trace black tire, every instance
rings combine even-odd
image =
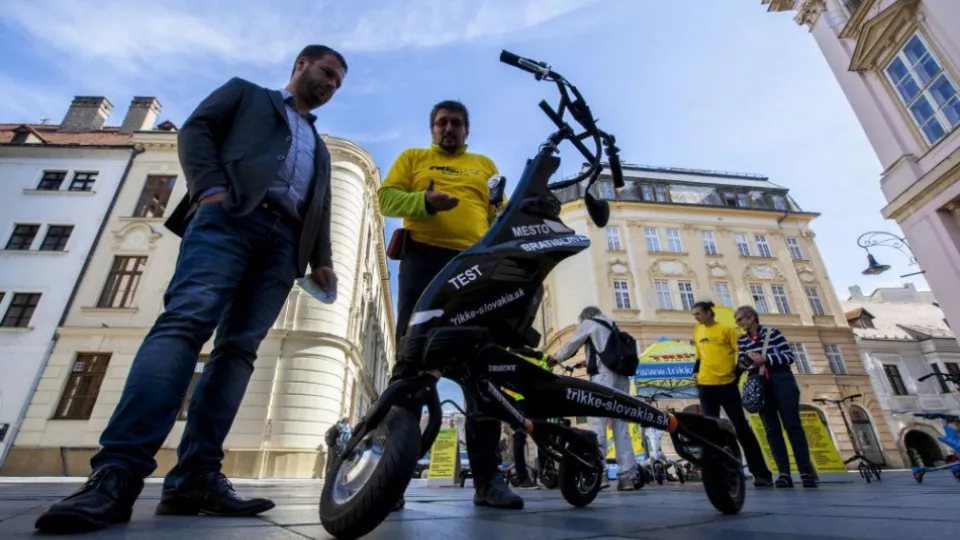
[[[914,470],[913,475],[917,483],[922,483],[924,475],[925,474],[921,471],[915,471]]]
[[[876,466],[873,466],[872,469],[874,475],[877,481],[881,481],[881,471],[880,467]]]
[[[335,498],[338,478],[334,476],[324,481],[319,508],[320,521],[325,530],[334,537],[343,540],[352,540],[366,535],[378,526],[388,516],[407,488],[419,458],[421,433],[418,420],[406,409],[394,406],[369,436],[360,442],[361,446],[366,441],[375,441],[382,446],[382,456],[374,467],[369,478],[351,497],[339,503]],[[331,468],[339,475],[343,461],[338,458]]]
[[[654,476],[656,481],[658,485],[664,485],[666,478],[665,469],[661,463],[658,462],[653,465],[654,471]]]
[[[684,484],[686,480],[682,468],[678,467],[676,467],[676,475],[680,484]]]
[[[599,457],[593,469],[589,469],[579,461],[572,457],[564,455],[559,468],[559,488],[564,499],[570,504],[577,507],[584,507],[590,504],[598,495],[605,472]]]
[[[739,513],[743,506],[745,500],[746,486],[745,476],[742,467],[733,465],[728,460],[712,451],[705,448],[704,463],[701,469],[701,476],[704,489],[711,504],[719,511],[724,514],[731,515]],[[724,449],[736,457],[738,462],[742,459],[739,447],[735,439],[731,436],[724,445]]]
[[[634,478],[634,488],[637,490],[642,489],[647,483],[646,475],[644,472],[643,467],[639,467],[637,472]]]

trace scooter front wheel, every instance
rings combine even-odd
[[[361,440],[353,451],[343,456],[335,456],[330,468],[332,473],[324,482],[319,505],[319,516],[324,529],[334,537],[343,540],[352,540],[366,535],[384,521],[401,497],[409,484],[419,458],[421,433],[418,422],[408,410],[400,407],[393,407],[379,424]]]

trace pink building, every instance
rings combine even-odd
[[[821,49],[862,126],[883,168],[879,184],[888,203],[882,210],[883,217],[897,221],[953,329],[960,328],[960,156],[960,99],[958,95],[960,56],[960,0],[760,0],[772,12],[793,11],[797,23],[808,28]]]

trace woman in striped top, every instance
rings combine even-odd
[[[757,311],[752,306],[742,306],[736,310],[735,321],[746,333],[738,338],[738,367],[750,375],[756,374],[761,366],[765,366],[766,394],[763,407],[760,412],[768,441],[779,471],[775,485],[782,488],[793,487],[788,454],[782,431],[787,432],[803,485],[809,488],[817,487],[816,473],[811,461],[808,444],[799,414],[800,390],[792,370],[794,354],[784,335],[776,328],[761,325]],[[769,335],[767,347],[763,353],[763,344]]]

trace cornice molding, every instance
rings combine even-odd
[[[856,72],[872,70],[877,68],[879,62],[891,48],[901,32],[905,29],[915,24],[920,0],[899,0],[879,14],[862,25],[862,29],[856,34],[858,38],[848,70]],[[868,11],[862,7],[857,13],[864,13]]]

